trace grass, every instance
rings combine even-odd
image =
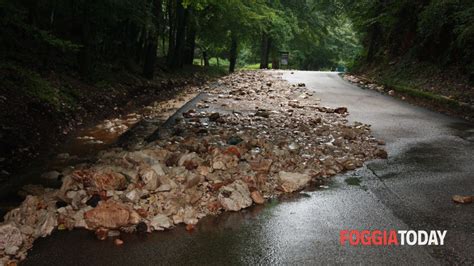
[[[212,66],[226,67],[228,68],[230,64],[230,62],[226,59],[219,58],[219,60],[218,61],[216,57],[213,57],[209,59],[209,65]],[[193,64],[195,65],[202,66],[201,63],[201,59],[194,59]]]
[[[84,81],[81,81],[74,85],[67,82],[59,82],[58,84],[49,80],[41,74],[31,69],[9,62],[0,62],[0,74],[2,81],[0,85],[0,89],[21,97],[26,101],[40,102],[50,106],[58,111],[68,108],[75,109],[86,92],[83,87],[77,85]],[[109,92],[114,95],[113,90],[119,90],[124,86],[114,86],[123,83],[127,84],[132,83],[138,79],[143,79],[140,75],[130,73],[123,70],[114,70],[109,67],[98,67],[94,74],[94,77],[85,82],[88,86],[92,86],[105,93]],[[157,73],[157,78],[184,77],[195,75],[199,77],[213,79],[228,74],[228,66],[225,65],[226,61],[222,60],[223,64],[219,66],[213,64],[209,67],[193,66],[187,66],[182,69],[168,73]],[[215,58],[212,62],[216,62]]]
[[[240,69],[245,70],[256,70],[260,69],[260,65],[261,64],[258,63],[254,64],[246,65],[240,68]],[[270,70],[272,68],[272,64],[270,62],[269,66]]]
[[[368,77],[378,83],[383,85],[388,89],[392,90],[399,94],[437,106],[449,109],[457,112],[465,109],[456,99],[461,95],[453,86],[452,80],[445,80],[442,76],[450,76],[446,70],[432,64],[422,63],[415,63],[410,60],[403,60],[398,63],[393,65],[387,64],[382,64],[375,67],[369,65],[368,69],[361,69]],[[455,83],[464,83],[465,81],[457,79]],[[442,94],[453,95],[448,97]]]
[[[3,84],[1,86],[9,90],[14,90],[28,97],[33,98],[51,105],[56,108],[60,108],[61,98],[65,97],[60,89],[53,87],[48,81],[44,79],[37,73],[21,67],[11,64],[3,64],[0,66],[3,78]]]
[[[383,85],[394,90],[396,92],[412,97],[430,101],[437,104],[444,105],[448,106],[452,108],[459,108],[460,104],[456,101],[442,96],[437,94],[419,89],[412,85],[412,86],[408,85],[404,85],[391,81],[383,80]]]
[[[229,66],[230,62],[226,59],[219,58],[219,65],[217,62],[217,58],[213,57],[209,59],[209,63],[210,67],[218,67],[222,68],[222,67],[227,69]],[[256,64],[248,64],[237,68],[241,70],[256,70],[260,69],[260,64],[258,63],[254,63]],[[193,64],[194,65],[198,66],[202,66],[201,63],[201,59],[194,59]],[[272,64],[270,62],[269,66],[270,70],[272,68]]]
[[[345,181],[348,185],[356,186],[360,186],[361,180],[359,178],[355,177],[349,177],[351,178],[346,178]]]
[[[244,70],[256,70],[260,69],[260,64],[256,63],[258,64],[252,64],[243,66],[241,69]]]

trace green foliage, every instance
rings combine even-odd
[[[348,177],[350,178],[346,178],[345,181],[348,185],[355,186],[360,186],[361,182],[361,180],[357,177]]]
[[[60,92],[56,89],[51,86],[48,81],[44,80],[41,76],[34,72],[15,65],[7,64],[8,65],[2,64],[0,67],[2,73],[3,73],[2,87],[9,90],[18,90],[19,93],[30,97],[35,98],[39,101],[49,104],[57,108],[59,107]]]
[[[260,68],[260,64],[256,63],[258,64],[251,64],[242,66],[240,69],[245,70],[258,70]],[[272,64],[270,62],[269,67],[270,68],[272,68]]]
[[[264,35],[271,39],[270,56],[278,61],[279,51],[290,51],[290,63],[293,68],[312,69],[330,68],[351,63],[359,52],[360,46],[350,22],[342,11],[341,5],[338,1],[318,0],[309,1],[303,0],[289,0],[267,1],[258,0],[248,1],[216,1],[197,1],[201,8],[198,13],[199,21],[198,47],[201,53],[206,52],[208,56],[227,56],[231,32],[238,36],[240,44],[238,62],[239,66],[251,65],[260,62],[261,45],[260,41]]]
[[[38,30],[37,32],[40,39],[52,47],[56,48],[62,51],[63,52],[71,51],[72,52],[78,52],[82,46],[74,43],[68,40],[65,40],[57,37],[51,34],[50,32],[42,30]]]
[[[429,92],[413,87],[396,84],[393,84],[389,82],[384,84],[393,89],[397,92],[416,98],[431,101],[438,104],[450,106],[455,108],[459,107],[459,103],[457,101],[443,97],[437,94]]]
[[[212,66],[216,66],[227,67],[229,66],[229,62],[227,59],[223,58],[211,57],[209,60],[209,65]],[[203,60],[195,58],[193,62],[194,65],[198,65],[201,66],[203,62],[200,62]]]
[[[232,37],[238,43],[237,48],[238,54],[237,65],[242,66],[259,62],[264,57],[270,57],[269,62],[278,62],[279,51],[290,51],[290,64],[295,68],[312,69],[324,69],[351,64],[360,50],[359,35],[355,34],[345,8],[347,4],[342,0],[163,0],[106,0],[102,1],[74,0],[54,1],[56,0],[30,1],[1,0],[0,5],[1,34],[10,37],[0,45],[6,56],[16,53],[19,47],[32,54],[31,59],[24,58],[32,66],[37,61],[48,62],[42,65],[46,68],[54,67],[58,64],[77,71],[91,79],[106,65],[113,65],[117,68],[134,71],[158,54],[167,55],[169,65],[184,53],[182,43],[186,41],[186,49],[196,48],[194,55],[211,57],[230,58],[230,45]],[[268,52],[262,53],[267,45],[262,46],[263,40],[268,40]],[[391,16],[382,16],[385,20]],[[21,40],[27,35],[27,41]],[[187,63],[192,63],[192,57]]]
[[[357,30],[362,35],[365,59],[369,63],[380,61],[391,61],[400,57],[410,57],[416,60],[432,62],[441,66],[459,65],[468,74],[474,75],[474,1],[458,0],[435,0],[419,1],[401,0],[371,1],[367,0],[357,1],[348,1],[343,1],[348,15],[353,22]]]

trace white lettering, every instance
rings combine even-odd
[[[407,238],[406,236],[407,244],[411,246],[412,246],[416,244],[417,240],[417,235],[416,231],[411,230],[407,232]]]
[[[438,241],[437,236],[435,231],[431,231],[429,235],[429,238],[428,245],[438,245]]]
[[[428,242],[428,233],[425,231],[420,231],[422,230],[418,231],[418,245],[426,245]]]
[[[447,230],[441,231],[438,230],[437,233],[440,239],[440,245],[444,245],[444,239],[447,233]]]
[[[401,237],[400,238],[400,245],[405,245],[405,236],[407,232],[406,230],[399,230],[398,233],[399,233]]]

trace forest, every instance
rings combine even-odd
[[[2,37],[2,57],[24,65],[33,65],[42,69],[67,67],[85,76],[112,65],[132,71],[140,70],[145,77],[152,78],[156,65],[168,69],[174,69],[193,64],[195,58],[202,60],[202,65],[208,65],[211,58],[224,59],[232,72],[237,67],[259,63],[261,68],[267,68],[272,63],[279,63],[279,51],[289,51],[292,57],[291,64],[292,68],[311,69],[330,68],[353,58],[358,51],[358,42],[347,17],[343,15],[341,3],[322,1],[260,1],[251,0],[207,1],[183,1],[179,0],[143,1],[7,1],[0,6],[2,15]]]
[[[58,1],[54,0],[33,1],[29,0],[14,1],[2,0],[0,4],[1,24],[1,51],[2,65],[9,64],[41,70],[48,69],[76,71],[83,76],[92,76],[98,71],[107,71],[114,67],[140,72],[147,78],[152,78],[156,69],[168,70],[198,63],[206,66],[220,59],[233,72],[235,68],[258,64],[259,68],[278,67],[280,52],[284,51],[290,54],[290,68],[317,70],[368,63],[408,56],[420,61],[428,61],[441,66],[458,65],[462,72],[472,76],[474,69],[473,57],[474,35],[474,5],[472,1],[454,0],[426,0],[408,1],[380,0],[376,1],[318,0],[140,0],[95,1],[81,0]]]
[[[306,70],[347,70],[361,73],[378,80],[385,85],[409,91],[406,87],[441,88],[445,95],[459,98],[466,102],[472,102],[472,90],[470,86],[474,80],[474,2],[467,0],[260,0],[62,0],[0,0],[0,64],[1,158],[14,158],[13,153],[35,155],[38,148],[54,136],[63,136],[89,117],[105,116],[121,107],[126,100],[151,91],[161,95],[157,88],[177,87],[172,79],[173,75],[186,79],[196,77],[196,69],[202,72],[220,75],[240,69],[284,68]],[[281,52],[289,53],[289,64],[280,66]],[[423,91],[422,97],[431,96]]]

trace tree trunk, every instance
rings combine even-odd
[[[235,69],[237,58],[237,51],[238,45],[236,36],[233,34],[232,33],[231,41],[230,54],[229,59],[230,63],[229,68],[229,72],[231,73],[235,71]]]
[[[272,69],[280,69],[280,63],[279,59],[278,54],[275,50],[272,54],[273,54],[272,59]]]
[[[366,59],[369,63],[373,61],[378,50],[379,40],[380,42],[380,36],[383,36],[382,31],[383,27],[378,23],[380,22],[375,22],[377,23],[372,24],[369,29],[369,44],[367,52],[367,56]],[[378,14],[382,13],[386,6],[387,6],[388,2],[387,0],[379,0],[375,3],[377,4],[376,9],[377,14]]]
[[[167,63],[170,67],[173,63],[175,52],[176,34],[175,29],[176,21],[174,9],[175,9],[174,5],[175,1],[173,0],[168,0],[167,8],[168,8],[169,37],[168,38],[168,48]]]
[[[160,28],[162,4],[162,0],[155,0],[153,4],[153,13],[155,18],[154,23],[156,28],[156,32],[152,34],[147,42],[145,49],[145,56],[144,60],[143,73],[144,77],[149,79],[153,79],[155,67],[157,56],[158,44]]]
[[[267,34],[263,34],[262,38],[261,47],[260,70],[261,69],[268,69],[269,63],[269,54],[271,47],[271,40],[268,36]]]
[[[124,47],[125,47],[123,51],[124,59],[124,63],[123,61],[125,68],[129,71],[134,71],[136,68],[136,64],[138,57],[140,53],[137,51],[138,47],[136,43],[135,38],[137,38],[138,32],[140,31],[136,25],[130,22],[129,22],[126,27],[126,33],[124,41]]]
[[[26,2],[28,11],[28,22],[30,25],[35,26],[37,21],[38,15],[37,16],[38,9],[38,5],[39,1],[35,0],[30,0]]]
[[[161,33],[163,33],[162,36],[162,54],[163,56],[166,55],[166,37],[164,33],[164,31]]]
[[[172,57],[170,61],[170,68],[181,68],[184,64],[185,37],[187,20],[188,13],[188,9],[185,9],[182,4],[182,0],[176,0],[176,18],[177,22],[176,33],[176,39],[175,46]]]
[[[207,51],[203,51],[202,55],[203,55],[204,66],[207,67],[209,67],[210,63],[209,65],[209,59]]]
[[[196,45],[196,28],[194,22],[192,18],[192,13],[193,12],[189,11],[188,20],[189,26],[187,30],[186,36],[184,62],[184,64],[191,65],[193,64],[194,58],[194,53]]]
[[[379,33],[379,29],[377,24],[373,25],[371,27],[369,38],[369,45],[368,47],[366,61],[370,63],[371,62],[373,61],[376,51],[377,47]]]
[[[87,77],[90,73],[91,66],[92,62],[92,50],[91,31],[89,19],[89,2],[85,1],[83,10],[82,19],[82,48],[79,54],[79,64],[80,72],[83,77]]]
[[[158,43],[155,38],[151,40],[149,40],[147,46],[146,44],[145,52],[145,56],[143,68],[143,76],[148,79],[153,79],[156,59],[156,55],[158,46]]]

